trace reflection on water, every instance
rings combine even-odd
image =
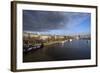
[[[89,40],[70,40],[72,41],[65,40],[67,41],[63,41],[58,43],[52,44],[41,49],[35,50],[37,51],[32,51],[28,53],[23,56],[23,62],[32,62],[47,61],[53,61],[68,60],[77,60],[86,59],[90,59],[91,57],[91,41]]]
[[[51,49],[47,49],[47,54],[53,58],[53,59],[58,60],[71,60],[84,59],[90,59],[91,55],[91,41],[89,40],[74,40],[70,41],[69,43],[69,41],[58,43],[60,44],[55,44],[51,47],[49,48]]]

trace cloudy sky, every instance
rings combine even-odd
[[[91,14],[89,13],[84,13],[80,12],[82,13],[76,12],[66,12],[50,11],[44,11],[28,10],[23,10],[23,31],[28,32],[32,32],[37,33],[37,32],[41,34],[48,34],[63,35],[67,35],[71,34],[69,35],[78,34],[89,33],[90,35],[91,19]]]

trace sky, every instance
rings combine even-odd
[[[26,32],[30,32],[44,34],[63,35],[67,35],[82,34],[90,34],[91,30],[91,13],[75,12],[69,12],[65,11],[67,12],[61,11],[45,11],[29,10],[23,10],[23,31]]]

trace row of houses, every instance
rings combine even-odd
[[[27,33],[23,33],[23,38],[26,39],[38,39],[45,40],[49,39],[54,40],[60,40],[61,38],[61,40],[74,39],[91,39],[91,35],[76,35],[72,36],[58,35],[47,35],[39,34]]]

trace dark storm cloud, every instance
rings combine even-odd
[[[64,15],[63,13],[65,12],[48,11],[39,11],[27,10],[23,10],[23,30],[28,31],[47,31],[55,29],[61,29],[65,27],[66,25],[66,23],[67,25],[69,21],[69,17]]]

